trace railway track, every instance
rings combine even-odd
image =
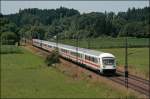
[[[134,80],[142,82],[146,84],[149,84],[149,80],[145,79],[135,75],[129,74],[128,73],[128,78],[134,79]],[[121,75],[124,75],[124,72],[120,70],[117,70],[117,73]]]
[[[139,77],[135,78],[134,79],[129,76],[128,79],[128,88],[132,89],[138,92],[147,96],[149,96],[149,83],[147,83],[147,80],[139,79]],[[125,79],[124,75],[120,75],[120,76],[113,77],[109,77],[107,78],[119,84],[124,85],[125,85]]]
[[[141,94],[142,94],[150,98],[149,95],[149,91],[150,93],[149,88],[149,83],[150,81],[134,75],[130,74],[128,76],[128,88],[129,88],[138,92]],[[103,76],[110,80],[123,86],[125,85],[125,81],[124,72],[119,70],[117,70],[117,72],[115,76]],[[98,72],[86,67],[81,66],[79,67],[85,68],[91,71],[93,72],[91,73],[96,73],[97,75],[102,76],[102,75],[98,73],[100,72]],[[38,47],[39,51],[40,51],[46,55],[47,53],[48,55],[48,52],[39,48]],[[60,59],[67,60],[63,58],[62,58]],[[71,62],[70,60],[69,62]]]

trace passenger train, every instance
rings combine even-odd
[[[114,74],[116,71],[116,65],[115,56],[109,53],[102,52],[88,49],[76,47],[63,44],[51,42],[37,39],[33,39],[32,42],[33,45],[35,46],[51,52],[52,51],[57,48],[59,52],[60,56],[64,57],[65,58],[80,64],[82,64],[88,67],[89,68],[96,70],[98,70],[100,73],[105,74],[109,73]]]

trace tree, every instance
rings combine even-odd
[[[143,25],[145,25],[141,22],[132,22],[127,24],[126,24],[122,30],[120,34],[120,36],[125,36],[127,32],[128,34],[128,36],[135,37],[146,37],[145,33],[146,35],[147,33]]]
[[[128,36],[141,37],[148,37],[148,28],[150,24],[149,19],[150,15],[149,11],[150,7],[139,8],[137,9],[133,8],[129,8],[127,12],[118,12],[120,13],[116,14],[113,12],[106,13],[95,12],[80,14],[77,10],[73,9],[69,9],[64,7],[59,7],[61,8],[53,9],[41,9],[33,8],[21,10],[17,13],[8,15],[2,15],[0,18],[0,35],[4,32],[9,31],[14,32],[17,36],[19,41],[20,36],[25,36],[31,39],[31,38],[50,39],[56,36],[57,35],[61,36],[61,38],[68,38],[72,39],[75,35],[77,35],[82,38],[88,37],[92,37],[109,36],[113,37],[124,36],[125,31],[126,32],[130,32]]]
[[[11,32],[4,32],[1,34],[1,38],[2,44],[15,44],[17,41],[17,35],[15,33]]]
[[[30,32],[31,34],[30,33],[32,39],[33,38],[44,39],[45,33],[47,31],[43,30],[45,29],[40,26],[31,26]]]

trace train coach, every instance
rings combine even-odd
[[[92,69],[100,71],[100,73],[105,74],[111,73],[111,74],[116,72],[116,65],[115,56],[110,53],[107,53],[93,50],[82,48],[71,46],[63,44],[57,43],[59,44],[57,44],[53,42],[46,41],[37,39],[33,39],[33,41],[32,41],[34,46],[41,48],[48,51],[51,51],[57,48],[58,48],[59,54],[63,57],[73,61],[77,63],[82,64]]]

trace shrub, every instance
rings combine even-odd
[[[3,32],[1,35],[1,43],[4,44],[15,44],[15,43],[17,40],[17,35],[13,32]]]
[[[48,66],[52,66],[52,65],[60,62],[59,58],[59,54],[57,50],[55,50],[51,52],[46,58],[45,62]]]

